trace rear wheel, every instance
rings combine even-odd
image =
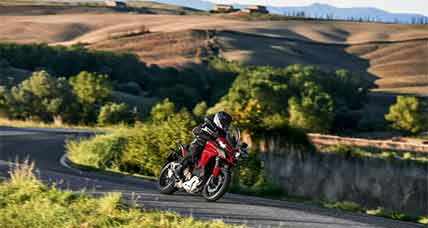
[[[226,192],[231,180],[231,176],[230,171],[226,169],[223,169],[217,177],[212,175],[209,178],[205,184],[203,189],[202,192],[203,197],[208,201],[215,201],[221,198]]]
[[[162,169],[159,176],[159,187],[160,193],[165,194],[172,194],[178,190],[175,186],[176,179],[175,178],[172,168],[173,162],[169,162],[171,163],[166,164]]]

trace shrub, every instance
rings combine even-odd
[[[115,168],[123,171],[148,175],[158,175],[161,167],[171,150],[176,150],[178,142],[183,144],[191,142],[191,130],[195,123],[190,114],[185,110],[169,115],[165,121],[159,121],[143,123],[137,123],[133,128],[119,129],[107,135],[99,135],[90,139],[78,141],[70,141],[67,145],[68,155],[71,160],[79,164],[91,166],[104,169]]]
[[[174,103],[172,102],[167,98],[161,102],[155,105],[152,109],[150,113],[151,117],[153,121],[164,121],[166,120],[174,114],[176,108]]]
[[[290,117],[289,122],[291,126],[296,127],[303,129],[308,132],[328,132],[331,126],[333,119],[333,106],[332,102],[330,98],[327,94],[319,93],[317,94],[319,95],[303,97],[300,101],[295,98],[291,98],[289,102],[289,115]]]
[[[83,71],[70,79],[69,81],[72,88],[73,92],[76,96],[82,108],[81,116],[81,120],[86,123],[92,123],[96,122],[98,111],[101,105],[109,99],[112,92],[112,86],[106,75],[100,75]]]
[[[74,92],[81,103],[87,105],[92,105],[101,103],[107,99],[111,94],[112,90],[112,86],[109,80],[107,75],[100,75],[83,71],[70,79],[70,83]]]
[[[124,152],[123,163],[129,171],[138,171],[150,175],[158,175],[161,168],[170,151],[175,150],[179,144],[185,144],[190,142],[192,138],[191,130],[195,123],[189,113],[185,111],[182,111],[169,117],[166,121],[143,124],[138,124],[133,130],[126,148]]]
[[[134,115],[127,105],[123,103],[118,104],[116,103],[107,103],[101,107],[98,117],[98,121],[97,119],[98,124],[102,125],[102,126],[115,124],[122,123],[132,123],[134,119]]]
[[[259,157],[260,154],[255,152],[250,152],[248,158],[240,162],[238,167],[235,169],[232,186],[232,191],[235,192],[253,195],[279,197],[283,196],[285,192],[284,192],[282,188],[269,180],[265,172],[263,167],[262,162]]]
[[[405,96],[398,96],[395,104],[390,107],[389,113],[385,115],[385,120],[392,122],[392,127],[396,129],[404,131],[415,134],[427,129],[428,129],[428,118],[426,117],[426,113],[424,113],[424,104],[417,97]]]
[[[258,181],[261,177],[263,167],[262,166],[260,159],[258,158],[259,154],[254,152],[250,152],[248,158],[240,163],[239,170],[239,182],[237,183],[241,186],[249,188],[254,186]]]
[[[76,141],[71,141],[67,142],[67,154],[69,158],[74,162],[78,164],[90,166],[103,169],[108,169],[112,168],[117,169],[121,166],[121,161],[123,152],[128,141],[128,135],[125,130],[119,130],[113,134],[105,135],[99,135],[89,139],[85,139]]]
[[[194,115],[199,118],[203,118],[206,114],[208,109],[208,106],[206,102],[204,101],[199,103],[194,107],[193,112]]]

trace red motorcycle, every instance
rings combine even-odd
[[[192,194],[201,194],[208,201],[216,201],[224,195],[231,180],[232,169],[242,157],[248,156],[247,148],[247,144],[240,142],[240,133],[239,129],[231,128],[228,132],[226,137],[220,137],[215,140],[207,142],[205,146],[198,162],[192,167],[186,168],[183,172],[184,180],[178,180],[173,173],[175,169],[183,157],[187,155],[189,147],[181,144],[179,150],[171,153],[167,159],[166,163],[160,172],[159,183],[160,192],[164,194],[172,194],[180,189]]]

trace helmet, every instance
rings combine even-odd
[[[218,128],[224,130],[222,131],[227,131],[232,121],[232,116],[225,112],[219,112],[215,114],[214,118],[214,122],[217,127]]]

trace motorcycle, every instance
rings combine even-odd
[[[187,167],[183,172],[183,181],[175,177],[174,172],[179,163],[188,153],[188,145],[180,145],[178,150],[171,153],[167,159],[165,164],[161,170],[159,178],[159,189],[162,194],[172,194],[180,189],[192,194],[201,194],[208,201],[215,201],[221,198],[226,192],[231,181],[232,173],[232,168],[236,166],[239,160],[248,156],[247,144],[241,142],[239,129],[231,127],[225,137],[219,137],[215,140],[207,142],[201,154],[199,161],[192,167]]]

